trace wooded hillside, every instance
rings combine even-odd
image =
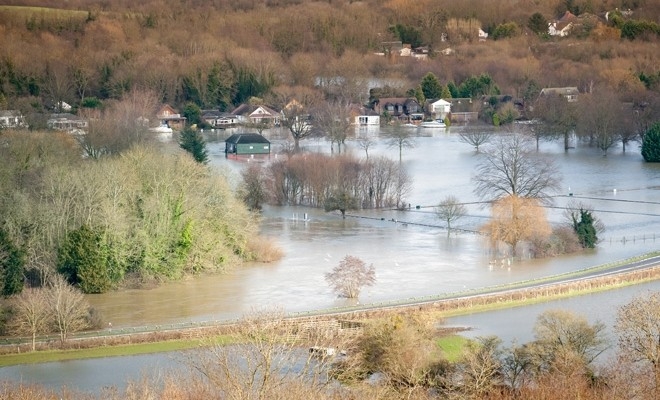
[[[443,84],[460,82],[487,72],[505,95],[519,96],[532,84],[536,87],[576,86],[584,93],[598,87],[617,92],[623,101],[639,101],[660,91],[659,37],[660,3],[650,0],[609,0],[596,3],[586,0],[540,1],[524,0],[475,0],[458,2],[446,0],[335,1],[281,0],[151,1],[136,3],[128,1],[77,1],[59,2],[58,10],[37,7],[54,6],[52,1],[10,1],[0,8],[0,109],[19,109],[26,115],[36,111],[48,111],[59,101],[96,108],[106,100],[118,99],[134,89],[155,91],[161,102],[179,107],[191,101],[200,107],[227,110],[255,96],[276,107],[284,104],[290,97],[339,98],[363,104],[368,98],[367,79],[392,78],[403,82],[403,91],[416,87],[425,74],[432,71]],[[564,15],[567,10],[579,17],[592,15],[563,39],[532,31]],[[374,55],[387,49],[383,43],[400,41],[413,47],[429,47],[430,55],[426,62],[410,57]],[[319,78],[344,77],[342,81],[318,86]],[[478,41],[479,28],[491,35],[484,41]],[[39,121],[30,121],[33,128],[39,128]],[[451,56],[438,52],[451,48]],[[615,10],[631,10],[624,16]]]

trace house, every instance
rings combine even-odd
[[[554,88],[545,88],[541,90],[539,96],[544,96],[557,95],[562,96],[569,102],[577,102],[578,100],[579,91],[577,87],[558,87]]]
[[[362,106],[356,104],[349,106],[349,112],[352,124],[362,126],[367,125],[380,126],[380,115],[372,109]]]
[[[89,126],[88,120],[84,118],[74,115],[70,113],[56,113],[51,115],[47,121],[47,125],[48,129],[64,131],[71,133],[85,133]]]
[[[279,126],[281,118],[281,114],[278,112],[264,105],[256,105],[242,104],[232,110],[230,114],[235,115],[237,118],[238,123],[249,124],[264,124],[270,126]]]
[[[568,36],[577,20],[576,16],[568,11],[566,11],[564,15],[558,20],[553,21],[548,24],[548,35],[552,36],[556,36],[563,37]]]
[[[451,102],[441,99],[435,100],[427,100],[426,107],[426,112],[430,115],[432,119],[445,119],[447,115],[451,114]]]
[[[233,154],[234,156],[245,155],[269,155],[271,148],[270,142],[264,137],[257,133],[240,133],[232,135],[225,140],[225,152],[227,156]]]
[[[373,108],[379,115],[388,117],[403,122],[422,121],[424,118],[424,114],[423,109],[416,99],[412,98],[382,98],[375,101],[373,105]]]
[[[481,41],[486,41],[486,40],[488,37],[488,33],[484,31],[480,28],[478,31],[478,41],[483,42]]]
[[[239,117],[233,114],[216,110],[204,110],[201,115],[201,119],[210,126],[215,129],[224,129],[236,125],[239,121]]]
[[[169,105],[165,104],[161,108],[157,113],[157,117],[160,122],[160,126],[166,126],[174,130],[182,130],[185,126],[186,122],[186,118],[182,116],[178,113]]]
[[[13,129],[26,128],[28,127],[23,116],[20,111],[16,110],[0,110],[0,129]]]
[[[451,121],[454,123],[467,123],[478,120],[478,111],[474,111],[478,108],[478,102],[473,103],[472,98],[453,98],[447,99],[451,104]]]

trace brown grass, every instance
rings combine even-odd
[[[251,239],[248,245],[248,252],[253,255],[253,259],[256,261],[268,263],[280,260],[284,254],[283,250],[279,247],[274,239],[261,236]]]

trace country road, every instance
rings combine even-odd
[[[660,254],[656,252],[640,256],[567,273],[501,285],[422,297],[417,297],[386,302],[363,304],[347,307],[315,310],[287,314],[291,321],[300,320],[355,319],[396,310],[417,309],[433,309],[446,310],[511,300],[517,300],[562,293],[572,290],[592,290],[599,287],[610,286],[620,283],[660,279]],[[201,336],[186,334],[186,331],[206,329],[216,331],[220,327],[232,324],[236,320],[211,320],[207,321],[128,327],[117,329],[108,329],[80,332],[70,337],[70,341],[91,340],[134,335],[145,336],[149,334],[178,334],[174,335],[159,335],[160,338],[187,338]],[[29,343],[31,338],[5,338],[0,340],[0,346],[14,346]],[[51,335],[38,338],[41,343],[57,341],[58,335]]]

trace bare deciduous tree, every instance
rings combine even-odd
[[[481,146],[487,143],[492,139],[493,133],[488,131],[479,129],[475,130],[469,129],[471,130],[461,131],[459,132],[460,140],[475,147],[476,152],[480,152],[480,146]]]
[[[569,352],[575,355],[587,365],[591,364],[603,351],[609,347],[606,336],[605,325],[600,322],[590,324],[586,318],[565,310],[549,310],[540,314],[534,327],[535,337],[535,344],[541,348],[539,355],[545,365],[541,365],[541,369],[547,367],[563,352]]]
[[[377,141],[374,138],[367,136],[363,137],[359,137],[357,140],[357,143],[359,147],[365,151],[365,155],[367,160],[369,160],[369,149],[375,145],[376,145]]]
[[[590,144],[597,147],[606,155],[608,150],[616,144],[620,136],[620,132],[623,127],[622,122],[623,107],[615,95],[607,91],[584,95],[580,102],[580,112],[577,119],[577,133],[581,136],[588,139]]]
[[[309,117],[309,114],[301,104],[297,103],[290,103],[281,112],[285,115],[282,119],[281,124],[290,131],[294,141],[294,148],[295,152],[299,152],[300,148],[299,144],[300,140],[304,139],[312,135],[313,132]]]
[[[650,367],[653,380],[653,392],[656,399],[660,396],[660,291],[635,298],[629,303],[621,307],[618,312],[615,328],[618,335],[618,342],[621,353],[634,364]]]
[[[531,150],[529,139],[517,134],[503,136],[497,140],[493,147],[484,152],[484,158],[478,166],[473,180],[475,184],[475,193],[484,200],[494,200],[513,195],[520,197],[539,199],[546,202],[550,200],[551,192],[559,188],[559,171],[551,160]]]
[[[348,107],[338,104],[330,104],[328,103],[318,108],[315,114],[314,121],[314,128],[321,136],[325,136],[330,140],[331,146],[331,150],[334,151],[334,144],[337,143],[338,153],[341,153],[341,146],[345,144],[349,129],[351,126],[350,115]]]
[[[402,160],[402,152],[403,148],[413,148],[415,145],[414,137],[412,135],[411,131],[402,127],[400,123],[395,123],[391,132],[388,139],[387,143],[388,147],[393,148],[398,148],[399,152],[399,164]]]
[[[336,292],[339,296],[349,298],[357,298],[361,290],[364,286],[372,286],[375,282],[375,269],[373,264],[367,266],[365,262],[358,257],[347,255],[330,273],[326,273],[325,277],[334,292]]]
[[[329,382],[324,378],[330,363],[337,354],[337,348],[342,345],[338,331],[318,330],[313,322],[302,325],[287,319],[282,311],[261,310],[251,312],[230,328],[228,333],[233,343],[218,343],[191,356],[189,362],[194,369],[200,372],[203,378],[202,386],[208,387],[222,398],[236,399],[320,398]]]
[[[36,347],[36,336],[48,331],[48,326],[51,316],[45,290],[38,288],[29,288],[23,290],[20,294],[13,296],[11,299],[12,318],[9,320],[7,328],[12,334],[19,335],[31,335],[32,350],[34,351]]]
[[[451,223],[459,219],[465,215],[467,211],[467,209],[464,204],[460,203],[456,197],[452,195],[449,195],[438,204],[435,208],[435,212],[437,217],[447,223],[447,227],[448,231],[451,230]]]
[[[575,104],[567,101],[563,96],[557,95],[548,95],[540,97],[535,107],[533,114],[544,123],[536,128],[549,138],[554,138],[560,135],[563,140],[565,151],[570,148],[569,138],[574,131],[577,124],[577,112]]]
[[[85,329],[89,326],[88,322],[89,306],[82,292],[71,286],[60,276],[56,276],[51,283],[47,291],[47,299],[52,320],[54,325],[59,333],[60,340],[63,344],[67,340],[70,334]]]
[[[494,386],[500,384],[500,375],[501,365],[500,356],[502,352],[500,348],[501,340],[493,335],[489,337],[479,337],[476,341],[470,342],[463,354],[460,364],[460,375],[463,383],[462,392],[472,398],[482,398],[491,391]]]

